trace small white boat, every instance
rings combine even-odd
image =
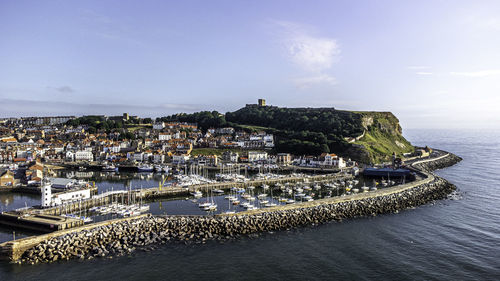
[[[153,172],[154,168],[152,166],[148,165],[142,165],[137,168],[138,170],[138,172]]]
[[[88,223],[93,222],[93,219],[90,217],[82,217],[82,218],[84,222],[84,223]]]
[[[358,188],[354,188],[353,187],[352,192],[357,193],[359,192],[359,189]]]
[[[209,202],[201,202],[203,203],[199,203],[198,205],[200,208],[204,208],[209,206],[212,204]]]
[[[191,195],[192,195],[196,198],[201,198],[202,196],[202,192],[197,190],[197,191],[192,192]]]
[[[217,209],[217,205],[213,203],[212,203],[208,206],[204,207],[204,210],[207,211],[216,211]]]
[[[295,203],[295,200],[291,199],[288,199],[286,202],[286,204],[291,204]]]
[[[239,205],[244,208],[248,208],[251,204],[248,202],[244,202]]]
[[[370,189],[368,188],[370,187],[364,186],[360,188],[365,192],[366,192]]]
[[[249,194],[245,194],[241,195],[241,197],[248,200],[248,198],[249,198],[253,197]]]
[[[265,203],[264,207],[273,207],[278,205],[275,203],[270,202],[266,204]]]
[[[118,171],[118,168],[113,165],[107,165],[103,167],[102,166],[102,171],[107,172],[114,172]]]

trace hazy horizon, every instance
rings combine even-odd
[[[391,111],[399,118],[403,128],[499,128],[500,117],[497,113],[500,102],[498,81],[500,74],[500,1],[420,1],[412,3],[400,1],[322,1],[302,2],[280,1],[252,2],[240,1],[186,1],[181,3],[161,1],[91,1],[71,2],[55,1],[1,1],[0,9],[0,117],[75,115],[119,115],[125,112],[143,117],[155,117],[206,110],[233,111],[264,97],[270,105],[288,107],[333,107],[344,110]]]

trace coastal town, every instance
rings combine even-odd
[[[500,0],[464,1],[341,1],[260,1],[56,0],[1,0],[0,13],[0,281],[108,280],[133,281],[174,279],[197,280],[500,280],[500,199],[499,186],[500,132],[498,81],[500,77]]]
[[[341,156],[345,151],[331,151],[328,146],[317,145],[313,140],[321,141],[323,134],[299,133],[312,137],[311,141],[291,140],[298,149],[309,147],[305,151],[322,153],[301,154],[294,150],[284,151],[283,131],[226,122],[224,116],[214,111],[155,118],[142,118],[125,113],[118,116],[68,116],[5,118],[0,121],[0,194],[14,194],[10,197],[2,196],[6,209],[0,213],[0,226],[12,230],[12,239],[16,241],[16,229],[20,229],[21,241],[33,241],[38,233],[56,233],[87,227],[98,229],[101,224],[115,223],[120,224],[132,218],[143,219],[149,216],[194,216],[212,217],[266,213],[322,205],[348,200],[368,199],[397,191],[403,193],[409,189],[433,187],[432,181],[447,187],[445,183],[414,165],[422,161],[459,161],[445,152],[428,148],[415,148],[412,153],[397,154],[393,151],[391,161],[374,165],[366,165]],[[53,261],[66,257],[52,254],[47,259],[18,256],[16,249],[26,247],[24,242],[0,244],[0,253],[12,260],[28,262]],[[266,106],[265,100],[259,99],[257,105],[246,105],[245,110],[277,110]],[[77,257],[88,258],[107,255],[108,248]],[[348,145],[367,135],[366,130],[359,138],[345,137],[343,142]],[[277,150],[277,138],[271,131],[280,134],[280,146]],[[30,203],[21,204],[22,198],[30,198]],[[443,196],[438,192],[428,197]],[[186,122],[194,119],[200,122]]]
[[[88,116],[98,120],[99,124],[112,122],[120,127],[111,130],[97,129],[88,125],[70,125],[74,121],[79,119],[74,116],[12,118],[0,119],[0,189],[19,186],[39,186],[44,178],[50,176],[53,169],[62,169],[115,171],[164,172],[173,167],[177,170],[193,165],[220,169],[237,165],[259,170],[285,168],[314,168],[336,170],[357,167],[356,162],[338,156],[334,153],[323,153],[319,155],[296,155],[291,151],[287,153],[274,153],[274,136],[263,131],[252,132],[238,131],[231,127],[209,128],[204,132],[193,123],[153,121],[149,118],[140,118],[123,113],[123,116]]]

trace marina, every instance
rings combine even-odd
[[[105,191],[101,187],[97,193],[88,198],[84,198],[42,209],[24,207],[16,210],[21,214],[38,215],[49,215],[78,220],[85,224],[123,217],[136,216],[144,213],[176,215],[206,215],[229,214],[298,203],[309,202],[320,199],[338,196],[346,196],[356,192],[355,186],[361,187],[361,181],[348,174],[326,174],[322,175],[290,174],[278,175],[269,173],[264,176],[257,174],[243,181],[221,182],[195,174],[174,176],[169,182],[168,177],[162,176],[157,187],[142,188],[146,184],[151,184],[155,181],[144,182],[139,187],[128,182],[125,187],[115,184],[109,186],[101,182],[95,186],[107,186]],[[375,186],[384,187],[390,186],[382,181],[371,181],[372,189],[362,189],[362,193],[377,190]],[[17,227],[24,228],[24,223],[18,222]],[[67,227],[73,227],[70,223]]]

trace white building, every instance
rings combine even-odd
[[[346,167],[346,164],[342,157],[339,157],[335,154],[328,154],[324,155],[324,160],[322,164],[322,165],[327,166],[335,167],[338,168],[342,168]]]
[[[264,161],[268,159],[268,153],[266,152],[253,151],[249,151],[248,154],[248,161],[251,162]]]
[[[75,159],[75,153],[72,151],[68,151],[67,150],[66,155],[65,157],[67,161],[74,161]]]
[[[90,189],[83,189],[73,190],[62,192],[52,194],[52,190],[50,182],[42,187],[42,196],[41,200],[42,204],[42,207],[51,207],[73,202],[87,199],[91,198]]]
[[[51,184],[49,183],[47,184],[45,184],[41,189],[42,194],[41,199],[42,208],[43,207],[48,207],[52,206],[52,201]]]
[[[76,151],[75,156],[74,154],[75,161],[93,161],[93,159],[94,157],[92,152],[91,151],[83,150],[85,151],[79,150],[81,151]]]
[[[119,153],[121,149],[120,145],[115,145],[110,147],[110,151],[114,153]]]
[[[153,162],[158,163],[163,163],[165,160],[165,156],[166,155],[162,154],[155,153],[153,156]]]
[[[172,158],[172,162],[175,164],[183,164],[187,162],[190,158],[190,156],[185,154],[182,154],[178,155],[173,155]]]
[[[163,122],[158,122],[153,124],[153,129],[156,130],[161,130],[165,128],[165,123]]]
[[[263,142],[264,140],[265,146],[266,148],[270,148],[274,147],[274,138],[272,134],[268,134],[263,137]]]
[[[132,159],[135,161],[141,162],[143,161],[144,153],[142,152],[137,152],[132,155]]]
[[[167,141],[173,138],[172,137],[170,134],[164,133],[160,133],[159,136],[159,140],[162,141]]]

